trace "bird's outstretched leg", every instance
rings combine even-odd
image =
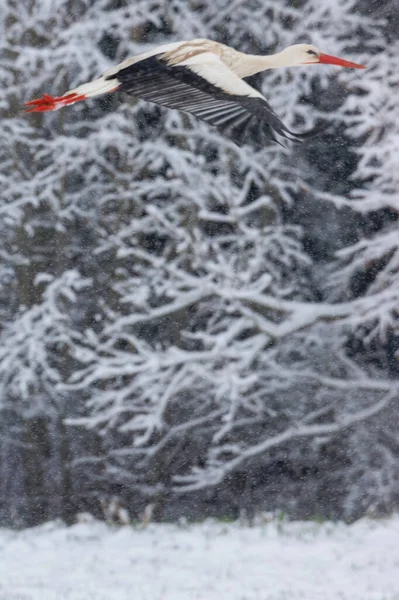
[[[120,83],[114,79],[108,80],[101,76],[99,79],[80,86],[73,90],[68,91],[64,95],[56,97],[46,94],[45,94],[40,98],[29,101],[25,103],[25,112],[38,112],[53,111],[86,99],[90,97],[115,91],[119,87]]]
[[[74,93],[70,93],[62,96],[56,97],[46,94],[44,94],[41,98],[35,99],[25,103],[25,112],[38,112],[51,111],[56,110],[60,108],[74,103],[86,99],[86,96],[82,94],[81,95]]]

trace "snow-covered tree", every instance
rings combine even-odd
[[[180,484],[189,489],[224,483],[239,470],[265,463],[276,448],[300,465],[302,441],[313,450],[391,407],[393,386],[360,367],[348,353],[342,327],[361,319],[369,305],[360,298],[322,298],[318,273],[303,246],[303,228],[289,221],[291,208],[322,186],[324,196],[342,194],[342,185],[319,185],[324,155],[331,150],[320,139],[299,153],[290,147],[238,148],[209,127],[185,115],[113,95],[47,115],[21,115],[21,103],[44,92],[57,94],[94,78],[114,63],[162,42],[206,36],[250,52],[268,52],[298,42],[310,40],[324,51],[363,61],[361,39],[371,48],[379,34],[367,14],[360,15],[355,0],[308,0],[295,5],[287,0],[213,1],[112,1],[36,0],[22,7],[12,0],[7,0],[1,27],[1,72],[6,85],[1,88],[2,234],[0,250],[2,315],[0,368],[5,410],[14,410],[21,425],[33,414],[52,423],[72,424],[63,434],[68,441],[68,476],[83,481],[75,505],[86,507],[81,496],[116,484],[137,493],[161,496]],[[272,71],[257,79],[274,108],[290,127],[308,129],[321,119],[335,124],[338,116],[348,129],[361,126],[354,109],[361,83],[332,68],[312,67]],[[102,440],[96,446],[75,441],[78,423],[99,434]],[[323,112],[320,99],[333,96]]]
[[[206,461],[205,477],[193,486],[219,483],[227,473],[224,457],[235,456],[228,464],[244,462],[247,457],[297,437],[319,436],[324,429],[319,426],[299,428],[298,418],[312,425],[332,408],[297,401],[309,392],[297,390],[287,408],[288,391],[300,386],[298,369],[291,378],[289,364],[278,363],[276,346],[289,338],[296,348],[299,338],[293,334],[323,319],[333,319],[351,311],[348,307],[315,306],[309,264],[300,243],[300,230],[283,224],[280,203],[289,202],[298,182],[298,174],[284,149],[269,147],[258,153],[247,147],[239,151],[204,126],[184,130],[180,115],[165,113],[163,127],[168,134],[178,138],[185,151],[149,142],[147,161],[156,168],[147,174],[146,186],[138,184],[136,216],[101,246],[100,252],[111,252],[119,261],[119,281],[113,286],[123,310],[110,307],[104,320],[109,322],[97,338],[91,334],[81,361],[88,366],[73,376],[76,388],[99,387],[90,404],[92,416],[83,421],[89,426],[121,430],[127,447],[112,450],[110,459],[115,475],[126,478],[126,464],[136,464],[144,473],[151,472],[151,463],[172,455],[174,464],[163,471],[165,481],[179,469],[173,450],[168,453],[167,448],[190,444],[195,448],[185,454],[185,464],[193,467]],[[291,25],[300,18],[308,20],[307,32],[318,31],[321,22],[331,23],[330,37],[338,20],[347,27],[347,40],[355,29],[369,27],[366,21],[350,15],[347,4],[321,9],[310,5],[302,12],[272,4],[274,39],[267,42],[270,50],[277,41],[283,46],[296,41]],[[294,120],[311,125],[313,113],[294,101],[311,91],[315,76],[322,87],[328,84],[328,76],[297,71],[288,74],[273,72],[265,80],[276,87],[275,101]],[[265,49],[264,36],[242,2],[231,13],[228,38],[253,51]],[[364,416],[362,410],[339,424],[335,420],[324,428],[326,433],[335,433]],[[264,6],[254,2],[258,22],[268,14]],[[345,54],[345,42],[333,41],[331,51]],[[247,40],[242,38],[242,22],[248,23]],[[141,170],[133,170],[133,181],[141,180]],[[137,169],[141,157],[145,144],[135,160]],[[343,387],[344,377],[331,386]],[[132,480],[137,481],[137,469],[132,469]],[[201,154],[192,157],[199,143]],[[162,153],[162,162],[151,162]],[[360,376],[352,384],[361,386]],[[301,405],[299,413],[291,405]],[[330,39],[326,30],[323,43]],[[162,165],[162,178],[157,176]],[[287,411],[290,418],[281,417]],[[160,489],[156,479],[154,489]]]
[[[359,215],[360,235],[356,242],[340,250],[333,274],[330,280],[331,298],[335,301],[347,300],[363,308],[358,312],[354,310],[345,322],[344,342],[351,356],[370,375],[377,378],[385,378],[392,391],[393,401],[390,410],[352,433],[352,466],[347,475],[354,483],[346,501],[346,513],[355,517],[366,509],[374,512],[391,510],[397,503],[399,496],[399,481],[395,467],[398,457],[398,449],[392,424],[399,419],[398,395],[395,390],[398,373],[399,326],[398,319],[398,266],[397,222],[399,196],[397,162],[399,153],[398,108],[398,57],[399,39],[395,25],[398,21],[399,13],[395,3],[387,1],[375,5],[370,3],[368,14],[379,28],[380,36],[374,54],[367,58],[367,77],[355,81],[349,77],[349,84],[355,93],[346,100],[344,111],[348,137],[354,141],[358,158],[356,169],[353,174],[352,193],[343,202]]]

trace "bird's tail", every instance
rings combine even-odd
[[[88,98],[94,96],[115,91],[120,85],[117,79],[105,79],[103,76],[91,82],[87,83],[67,92],[63,95],[58,97],[54,97],[45,93],[41,98],[35,99],[25,103],[25,112],[40,112],[56,110],[65,106],[70,105]]]

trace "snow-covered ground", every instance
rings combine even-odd
[[[57,522],[20,532],[0,529],[0,600],[280,600],[399,600],[399,516],[384,520],[362,520],[350,526],[341,524],[289,523],[270,522],[250,528],[234,524],[223,524],[212,522],[186,527],[174,525],[151,525],[144,529],[128,527],[113,528],[97,522],[67,527]]]

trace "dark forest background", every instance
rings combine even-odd
[[[151,505],[155,519],[230,517],[279,509],[292,518],[327,518],[353,520],[365,514],[387,514],[399,506],[398,249],[399,169],[399,4],[388,0],[118,0],[2,0],[0,17],[0,523],[22,527],[60,516],[70,522],[82,510],[101,516],[101,507],[117,496],[134,521]],[[262,90],[280,117],[297,131],[323,123],[327,129],[319,136],[300,145],[237,148],[213,129],[186,116],[116,94],[84,102],[55,113],[26,115],[22,103],[45,92],[56,95],[98,76],[112,65],[163,42],[206,37],[252,53],[270,53],[297,42],[312,42],[325,52],[367,64],[366,72],[316,66],[271,71],[250,81]]]

